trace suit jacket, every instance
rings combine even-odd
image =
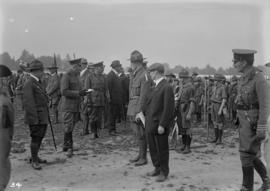
[[[61,111],[75,112],[79,112],[80,104],[80,100],[79,91],[81,88],[81,86],[79,78],[79,74],[76,74],[73,70],[69,70],[68,72],[64,74],[61,80],[61,86],[60,84],[61,92],[61,96],[62,94],[61,101]]]
[[[122,87],[122,98],[123,98],[122,102],[124,105],[128,104],[129,100],[129,86],[130,80],[128,76],[124,74],[123,73],[120,77],[120,79]]]
[[[38,81],[32,77],[30,76],[25,83],[23,89],[23,103],[25,110],[25,123],[30,125],[39,124],[48,124],[48,103],[48,98],[44,88],[43,87],[40,81]]]
[[[143,107],[146,117],[146,132],[149,133],[157,134],[158,132],[158,127],[159,125],[165,128],[165,133],[168,134],[169,132],[169,127],[173,121],[174,115],[174,96],[173,89],[165,79],[164,79],[156,86],[158,87],[153,88],[151,92],[147,98],[146,97],[146,102],[144,106]]]
[[[123,88],[121,82],[120,77],[115,74],[116,73],[112,71],[108,73],[107,78],[108,87],[110,98],[111,105],[112,104],[122,104],[123,102]]]

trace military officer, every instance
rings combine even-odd
[[[46,133],[48,121],[48,97],[44,88],[41,81],[42,77],[44,74],[44,70],[43,63],[38,60],[33,60],[29,66],[29,76],[26,81],[23,87],[23,103],[25,111],[25,123],[29,125],[30,130],[31,142],[30,146],[31,154],[31,160],[32,167],[36,170],[42,170],[40,163],[45,163],[48,161],[43,160],[38,157],[38,153],[43,139]]]
[[[82,100],[81,105],[81,114],[83,122],[83,130],[82,135],[88,135],[89,133],[89,115],[87,111],[87,107]],[[94,72],[94,68],[92,67],[93,63],[88,63],[87,68],[88,69],[83,72],[83,74],[81,71],[80,80],[83,87],[84,87],[86,79],[90,77]]]
[[[178,107],[177,112],[178,110],[177,118],[177,122],[179,129],[179,134],[183,136],[182,137],[183,146],[180,150],[183,154],[187,154],[191,152],[190,147],[192,138],[191,121],[192,114],[194,113],[195,109],[195,101],[194,97],[195,93],[194,87],[192,83],[192,79],[187,70],[183,69],[179,74],[179,79],[180,77],[182,87],[180,88],[177,100],[178,104],[176,107]]]
[[[72,68],[67,71],[63,76],[61,80],[60,90],[62,95],[61,100],[61,104],[62,118],[64,126],[64,140],[63,151],[66,152],[67,150],[67,157],[71,157],[73,154],[73,137],[72,135],[75,124],[79,121],[80,117],[80,109],[79,111],[81,97],[86,95],[88,90],[82,89],[79,77],[81,69],[81,65],[82,59],[80,58],[78,59],[70,60],[69,62]]]
[[[14,125],[14,109],[10,99],[9,94],[6,90],[8,90],[4,87],[1,87],[0,90],[0,144],[0,191],[5,190],[10,178],[11,168],[10,160],[9,157],[12,141]],[[9,78],[12,74],[12,73],[8,67],[4,65],[0,65],[0,77],[1,79],[5,78]]]
[[[149,146],[150,154],[154,168],[154,171],[147,173],[148,176],[157,176],[156,182],[161,182],[165,181],[169,173],[169,149],[168,142],[169,128],[171,125],[174,118],[174,94],[172,86],[167,82],[164,76],[164,66],[159,63],[155,63],[150,66],[148,70],[149,70],[151,78],[154,82],[154,87],[149,95],[146,99],[146,102],[143,107],[143,110],[146,116],[145,125],[148,144]]]
[[[222,139],[223,131],[225,124],[225,119],[224,115],[227,114],[223,112],[225,111],[224,108],[226,107],[227,97],[227,93],[224,84],[223,84],[226,79],[224,75],[220,74],[215,74],[214,77],[214,87],[212,95],[210,99],[211,103],[211,114],[213,122],[215,134],[215,139],[210,142],[220,144],[222,143]]]
[[[106,104],[109,97],[108,96],[108,91],[107,84],[104,73],[104,67],[103,62],[99,62],[91,65],[94,69],[94,73],[87,78],[84,85],[85,89],[93,89],[93,90],[89,95],[85,97],[84,102],[87,106],[88,111],[89,121],[91,128],[91,139],[95,139],[99,137],[99,132],[97,132],[101,129],[104,122],[104,118],[105,104]]]
[[[144,66],[144,59],[142,53],[136,50],[131,53],[130,59],[132,71],[133,71],[130,76],[129,95],[129,101],[127,113],[127,117],[130,122],[131,128],[135,131],[135,135],[139,145],[139,151],[138,155],[134,158],[129,161],[136,164],[134,166],[139,166],[147,164],[147,145],[145,132],[145,128],[141,122],[140,123],[139,115],[143,113],[142,110],[142,106],[144,105],[147,94],[151,86],[150,79],[149,75]]]
[[[56,63],[55,62],[49,67],[48,68],[50,72],[50,76],[49,76],[47,85],[46,90],[47,93],[50,98],[50,105],[53,111],[55,119],[54,122],[57,123],[59,122],[58,113],[58,105],[61,97],[60,86],[60,78],[57,72],[57,70],[58,68]]]
[[[239,130],[240,147],[239,148],[242,167],[243,179],[241,191],[253,191],[254,177],[254,167],[260,176],[263,182],[262,186],[259,190],[264,191],[270,189],[270,181],[265,167],[259,157],[261,141],[265,139],[267,127],[267,119],[269,115],[269,86],[262,73],[253,66],[254,60],[254,54],[258,51],[243,49],[233,49],[233,66],[242,74],[239,80],[238,92],[236,100],[237,108],[237,114],[240,123]]]

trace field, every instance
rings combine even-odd
[[[29,148],[30,139],[28,127],[23,122],[23,113],[19,105],[20,104],[16,104],[16,119],[15,132],[11,154],[12,170],[11,178],[7,191],[19,190],[28,191],[52,191],[109,190],[137,190],[141,191],[158,190],[187,191],[208,191],[212,190],[229,191],[239,190],[241,183],[241,169],[238,151],[238,136],[237,129],[228,126],[224,132],[224,145],[215,145],[207,142],[207,129],[199,125],[194,126],[194,131],[191,154],[185,155],[178,153],[174,150],[170,150],[170,172],[168,180],[162,183],[157,183],[154,178],[145,177],[145,174],[153,169],[149,153],[148,156],[148,165],[137,167],[129,163],[129,159],[133,157],[137,152],[137,148],[133,137],[132,130],[124,122],[117,124],[117,129],[120,133],[119,136],[109,136],[106,129],[102,131],[102,137],[94,141],[90,140],[89,136],[81,136],[82,128],[82,122],[77,123],[74,133],[74,146],[75,150],[73,158],[67,158],[62,151],[63,131],[61,124],[54,125],[54,128],[58,150],[54,150],[51,134],[49,128],[44,141],[40,153],[41,158],[46,158],[48,162],[41,171],[36,171],[32,169],[28,161],[30,155]],[[255,172],[255,188],[260,187],[261,181]]]

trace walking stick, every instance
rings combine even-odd
[[[50,127],[52,135],[54,145],[56,152],[57,150],[56,141],[55,140],[53,128],[50,117],[48,106],[45,108],[47,108],[48,116],[48,120]]]

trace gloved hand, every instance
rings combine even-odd
[[[83,89],[84,90],[80,90],[79,93],[80,96],[85,96],[87,94],[87,90]]]

